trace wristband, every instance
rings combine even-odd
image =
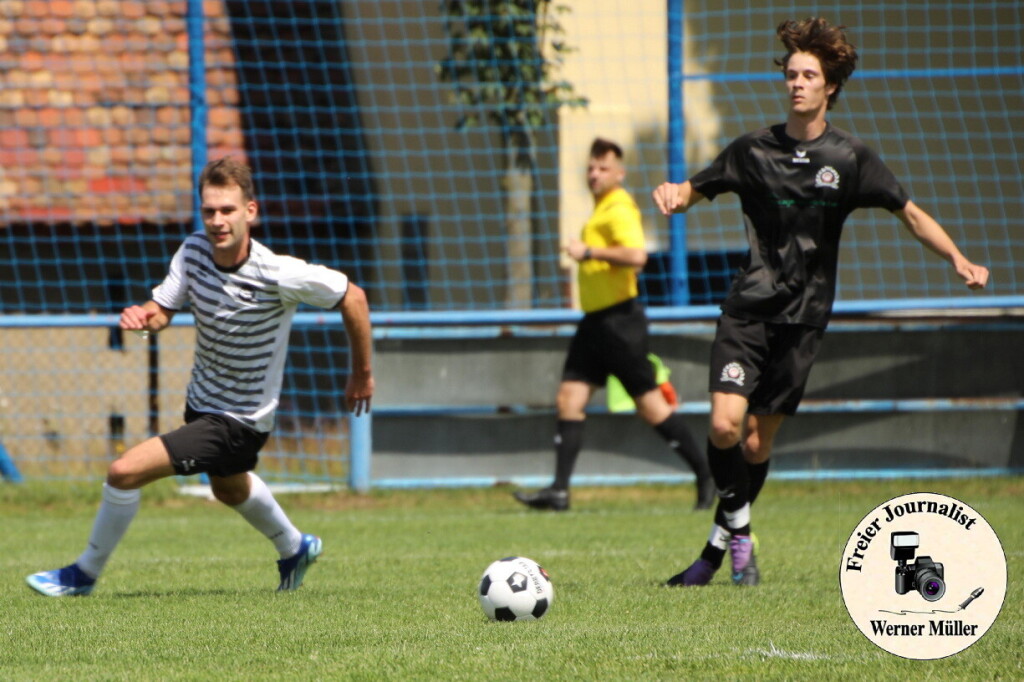
[[[591,260],[592,256],[592,251],[591,247],[587,247],[584,252],[582,258],[583,261]]]

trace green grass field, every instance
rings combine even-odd
[[[90,528],[100,486],[57,484],[0,485],[0,605],[0,678],[7,680],[537,679],[542,680],[839,679],[1023,679],[1024,603],[1019,575],[1024,564],[1024,479],[996,479],[825,483],[769,482],[754,510],[764,584],[756,588],[734,588],[722,575],[708,588],[670,589],[660,585],[694,558],[705,538],[710,515],[693,512],[690,486],[577,489],[568,514],[522,511],[505,489],[282,496],[282,503],[300,528],[323,536],[326,551],[297,593],[277,594],[273,547],[229,510],[213,502],[177,497],[170,482],[145,490],[140,513],[91,597],[52,600],[33,593],[23,582],[26,574],[63,565],[78,556]],[[935,661],[905,660],[884,652],[862,636],[845,611],[838,585],[838,565],[848,536],[865,513],[891,497],[923,489],[958,497],[984,515],[1000,537],[1007,560],[1008,592],[1001,614],[986,636],[958,655]],[[495,623],[485,619],[474,592],[481,572],[493,560],[513,553],[531,557],[550,571],[557,592],[552,610],[537,622]]]

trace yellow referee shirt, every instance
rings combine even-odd
[[[644,249],[645,245],[640,212],[634,200],[626,190],[618,188],[611,191],[600,200],[582,230],[581,239],[588,247],[596,248],[619,246]],[[578,281],[581,306],[584,312],[591,312],[603,309],[638,296],[636,268],[614,265],[604,261],[591,259],[580,262],[578,270]]]

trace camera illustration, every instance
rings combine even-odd
[[[899,563],[895,570],[895,593],[902,595],[916,589],[926,601],[936,601],[942,598],[946,589],[943,565],[933,561],[930,556],[920,556],[911,564],[906,563],[913,560],[920,541],[918,532],[903,532],[891,533],[890,557]]]

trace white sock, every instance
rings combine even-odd
[[[731,512],[724,512],[727,524],[731,529],[741,528],[750,524],[750,504],[748,503],[736,510]]]
[[[250,496],[245,502],[233,507],[248,522],[272,541],[282,558],[288,558],[297,553],[301,545],[302,534],[290,521],[264,482],[253,472],[249,472],[250,486]]]
[[[101,502],[86,549],[76,561],[80,569],[94,579],[99,576],[110,556],[124,535],[129,525],[139,509],[141,494],[139,489],[129,490],[117,489],[104,483]]]
[[[713,524],[707,543],[723,551],[728,549],[728,542],[731,536],[729,530],[720,526]]]

